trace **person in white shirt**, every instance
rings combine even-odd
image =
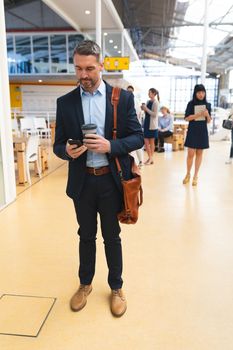
[[[228,160],[224,163],[228,164],[232,164],[233,162],[233,129],[231,129],[231,141],[230,152],[229,159],[226,159]],[[233,121],[233,109],[230,117],[230,119],[232,119]]]
[[[143,164],[143,148],[141,148],[133,152],[133,153],[135,152],[136,154],[138,166],[141,167]],[[142,126],[142,113],[143,113],[135,98],[134,103],[135,101],[135,108],[139,122]],[[133,95],[134,93],[134,87],[131,85],[130,84],[127,88],[127,91],[132,92]]]
[[[162,114],[162,117],[159,117],[158,124],[158,131],[159,147],[158,151],[159,153],[164,152],[164,140],[165,138],[173,135],[173,120],[170,114],[170,110],[167,107],[163,106],[160,110]]]

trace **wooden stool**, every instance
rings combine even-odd
[[[181,150],[185,149],[184,148],[184,136],[181,134],[177,134],[173,135],[173,142],[172,146],[174,151]]]
[[[181,134],[173,134],[173,135],[168,137],[164,139],[164,142],[167,143],[172,144],[172,149],[173,151],[182,150],[184,149],[184,136]]]
[[[48,170],[48,162],[47,155],[47,151],[45,147],[41,147],[41,171],[44,172],[47,168]]]
[[[56,125],[55,121],[50,123],[51,133],[51,141],[53,145],[55,138],[55,129]]]

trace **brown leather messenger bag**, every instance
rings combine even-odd
[[[124,201],[124,206],[122,211],[118,215],[118,219],[121,223],[130,224],[135,224],[138,219],[139,208],[143,202],[143,194],[141,182],[141,178],[140,171],[134,160],[130,155],[132,163],[131,170],[132,174],[132,178],[126,181],[123,177],[121,166],[119,161],[116,156],[115,160],[117,168],[121,181],[123,189]],[[113,139],[116,140],[117,138],[117,108],[120,96],[121,89],[115,86],[112,91],[111,103],[112,103],[114,111]]]

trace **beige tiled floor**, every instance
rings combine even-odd
[[[41,139],[41,144],[47,151],[48,169],[44,169],[46,170],[41,174],[41,178],[35,174],[34,168],[34,164],[30,163],[30,171],[32,186],[43,178],[50,174],[55,170],[64,164],[64,161],[55,156],[53,152],[51,143],[50,141],[46,139]],[[17,195],[18,195],[28,189],[31,186],[27,183],[23,184],[23,185],[18,184],[18,176],[17,165],[15,162],[15,166],[16,184],[17,184],[16,189]]]
[[[0,335],[8,335],[37,337],[45,322],[55,302],[55,298],[40,297],[36,296],[18,295],[3,295],[0,300]]]
[[[229,143],[214,143],[205,154],[197,188],[182,185],[182,179],[185,173],[185,152],[156,154],[154,166],[143,167],[144,197],[144,204],[141,210],[139,223],[134,226],[122,226],[122,234],[124,254],[124,288],[128,301],[128,312],[120,319],[113,318],[109,310],[109,291],[106,281],[107,272],[101,236],[98,237],[96,276],[93,283],[94,290],[89,297],[87,306],[79,313],[73,313],[69,310],[68,301],[79,283],[76,277],[77,263],[77,239],[75,217],[71,201],[65,196],[66,166],[64,165],[20,195],[16,201],[0,213],[0,238],[1,294],[25,294],[57,297],[57,301],[39,336],[35,339],[9,336],[0,336],[0,348],[6,350],[116,350],[233,350],[233,230],[232,226],[233,204],[233,165],[225,165],[224,161],[229,151]]]

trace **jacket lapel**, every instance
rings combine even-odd
[[[106,107],[105,126],[105,138],[108,139],[112,139],[113,125],[113,107],[111,103],[111,101],[112,87],[108,84],[105,81],[106,87]]]
[[[80,93],[80,85],[76,90],[74,96],[74,103],[76,111],[76,112],[80,126],[80,127],[85,123],[84,120],[84,116],[83,111],[81,98]]]

